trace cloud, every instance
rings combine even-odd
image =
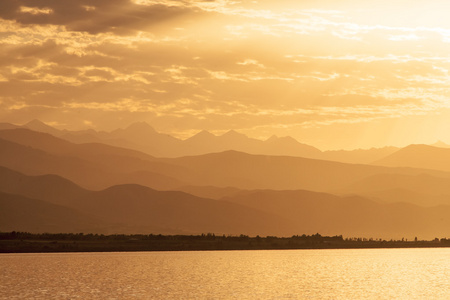
[[[193,17],[198,17],[201,11],[183,6],[169,6],[160,4],[146,5],[142,5],[126,0],[91,0],[69,1],[37,0],[5,0],[0,2],[0,18],[8,20],[14,20],[23,25],[64,25],[68,30],[77,31],[84,31],[93,34],[109,32],[120,34],[130,34],[137,31],[152,31],[151,27],[159,25],[166,22],[188,16]]]
[[[344,1],[339,5],[332,1],[326,1],[320,6],[310,1],[259,1],[257,5],[249,1],[93,0],[67,1],[43,0],[0,0],[0,118],[7,120],[23,120],[43,117],[48,122],[85,126],[91,122],[101,129],[100,119],[106,128],[125,126],[136,120],[145,120],[174,134],[203,129],[221,131],[234,128],[256,136],[271,135],[270,128],[279,134],[283,128],[290,133],[307,131],[312,132],[318,128],[332,128],[417,116],[431,115],[448,107],[450,96],[448,91],[450,62],[450,27],[436,22],[416,26],[416,21],[397,23],[388,5],[386,11],[376,8],[384,18],[372,18],[367,6]]]

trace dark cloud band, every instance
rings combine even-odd
[[[171,6],[159,4],[151,5],[139,5],[127,0],[102,0],[80,1],[32,0],[4,0],[0,2],[0,18],[17,21],[21,24],[28,25],[32,24],[41,25],[60,25],[65,26],[68,30],[88,32],[92,34],[106,32],[110,32],[118,34],[130,34],[136,31],[142,31],[151,30],[152,27],[165,22],[177,20],[182,21],[183,17],[189,16],[191,17],[200,16],[203,12],[196,8],[192,8],[184,6]]]

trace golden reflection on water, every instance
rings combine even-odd
[[[294,250],[238,251],[164,252],[31,254],[0,254],[0,299],[209,299],[406,299],[450,299],[450,248],[427,248],[423,249],[368,249],[346,250]]]

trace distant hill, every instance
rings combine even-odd
[[[329,235],[342,234],[347,237],[388,238],[400,239],[404,237],[411,239],[416,236],[431,239],[436,236],[448,236],[450,232],[450,206],[443,206],[424,208],[404,203],[382,204],[360,197],[338,197],[333,195],[308,191],[278,191],[262,190],[244,193],[223,199],[265,211],[271,212],[289,220],[294,223],[295,228],[299,228],[306,234],[313,234],[317,232]]]
[[[20,128],[20,126],[8,123],[0,123],[0,130],[11,129]]]
[[[378,174],[361,179],[342,189],[343,192],[360,195],[373,198],[378,199],[384,202],[403,202],[412,203],[423,206],[432,206],[440,204],[450,205],[450,179],[437,177],[427,174],[410,175],[400,174]]]
[[[247,190],[243,190],[233,187],[226,187],[204,186],[182,186],[175,189],[181,191],[200,197],[213,199],[217,200],[221,199],[225,197],[234,196]]]
[[[59,136],[61,133],[61,131],[48,125],[43,122],[42,122],[39,120],[35,119],[23,125],[22,127],[25,128],[29,129],[34,131],[47,133],[52,135]]]
[[[280,156],[252,155],[235,151],[228,151],[219,153],[168,159],[161,159],[161,161],[189,169],[196,175],[195,185],[223,187],[233,187],[241,189],[303,189],[317,191],[334,191],[371,175],[382,174],[390,174],[394,173],[415,175],[423,173],[449,178],[450,174],[442,172],[407,168],[390,168],[375,166],[351,164],[296,157]]]
[[[182,192],[158,191],[136,185],[123,185],[112,187],[99,192],[94,192],[85,198],[78,200],[75,205],[80,211],[87,211],[105,221],[137,228],[141,228],[140,232],[160,232],[175,231],[187,233],[203,233],[210,232],[218,234],[269,234],[283,233],[291,228],[291,224],[285,220],[268,212],[264,212],[233,203],[196,197]]]
[[[274,135],[265,141],[264,142],[263,150],[258,152],[254,152],[254,154],[276,155],[287,156],[294,156],[310,158],[322,158],[322,152],[318,149],[312,146],[299,142],[295,139],[289,136],[278,137]],[[233,150],[238,150],[237,148]]]
[[[275,234],[286,233],[292,224],[275,215],[232,203],[197,197],[183,192],[164,192],[133,184],[116,186],[98,192],[83,189],[69,181],[55,175],[29,176],[4,168],[0,168],[0,222],[0,231],[15,230],[38,232],[45,230],[52,232],[77,232],[82,229],[98,233],[189,233],[196,234],[209,232],[219,234]],[[6,178],[7,182],[2,181]]]
[[[52,154],[77,156],[85,158],[94,157],[101,160],[103,156],[131,157],[143,160],[154,160],[152,156],[145,154],[141,152],[129,149],[111,146],[100,143],[89,143],[77,144],[58,138],[53,135],[49,134],[22,128],[16,128],[18,129],[0,130],[0,138],[4,139],[23,145],[32,147],[36,149],[42,150]]]
[[[450,172],[450,149],[435,147],[427,145],[411,145],[397,151],[386,157],[375,162],[374,164],[383,166],[396,167],[405,167],[440,170]]]
[[[416,192],[406,189],[396,188],[391,189],[362,192],[357,193],[357,195],[382,203],[407,203],[416,205],[424,207],[430,207],[442,205],[450,205],[450,195],[439,195],[426,193],[422,193]]]
[[[156,162],[138,160],[136,161],[129,157],[115,157],[112,159],[107,155],[97,154],[98,162],[94,159],[88,160],[76,155],[63,155],[51,154],[42,150],[19,144],[6,140],[0,138],[0,165],[13,170],[30,175],[36,175],[55,174],[69,179],[84,187],[94,189],[100,189],[108,187],[115,184],[134,183],[140,183],[152,187],[164,189],[169,189],[178,186],[186,185],[187,183],[171,177],[171,176],[158,173],[159,170],[169,173],[173,173],[180,177],[190,177],[184,174],[183,168]],[[129,160],[133,161],[133,164],[126,164]]]
[[[443,148],[450,148],[450,145],[439,140],[440,141],[437,141],[436,143],[429,145],[431,146]]]
[[[427,174],[422,173],[417,175],[393,174],[378,174],[356,181],[345,189],[357,192],[377,191],[395,189],[403,189],[415,192],[433,195],[450,195],[450,178],[445,178],[437,177]]]
[[[11,231],[22,231],[36,233],[43,233],[47,232],[51,233],[70,232],[76,233],[85,232],[92,232],[107,233],[106,225],[99,221],[82,213],[70,208],[50,203],[45,201],[33,199],[22,196],[9,194],[0,192],[0,231],[6,232]]]
[[[186,179],[189,175],[184,176],[184,171],[178,167],[161,163],[157,161],[154,157],[138,151],[106,145],[99,143],[95,143],[75,144],[45,133],[37,132],[20,128],[22,129],[4,130],[0,130],[0,138],[47,153],[62,161],[74,160],[78,159],[84,164],[90,167],[96,167],[101,171],[113,173],[109,177],[113,176],[116,173],[126,174],[129,178],[135,179],[144,184],[143,178],[151,178],[162,185],[153,185],[153,187],[160,188],[169,188],[182,184],[170,176],[175,173],[178,177],[182,176]],[[123,183],[131,183],[135,181],[120,182],[115,181],[114,184]],[[64,176],[62,173],[54,173]],[[160,179],[156,178],[159,176],[163,177]],[[68,177],[76,181],[73,177]]]
[[[248,191],[232,189],[221,189],[229,195],[216,200],[194,196],[184,192],[166,191],[157,191],[143,186],[132,184],[114,186],[100,191],[85,190],[69,181],[55,175],[29,176],[0,167],[0,231],[17,230],[36,232],[61,232],[130,233],[197,234],[201,233],[291,236],[297,234],[311,234],[319,232],[323,234],[332,235],[342,234],[346,236],[385,238],[419,237],[429,239],[435,236],[448,236],[450,226],[450,206],[444,206],[424,208],[404,203],[383,204],[361,197],[341,197],[329,194],[302,190],[279,191],[269,190]],[[220,189],[209,188],[210,193],[216,194]]]
[[[5,193],[21,195],[25,197],[48,201],[54,204],[63,205],[69,204],[73,199],[77,199],[85,196],[88,192],[88,190],[84,189],[70,181],[60,176],[47,174],[38,176],[28,176],[4,167],[0,167],[0,191]]]
[[[118,184],[135,183],[162,190],[174,189],[189,185],[194,186],[232,187],[240,189],[304,189],[318,191],[332,191],[340,189],[369,176],[380,174],[398,174],[415,175],[424,173],[438,177],[450,178],[450,174],[444,172],[406,168],[389,168],[377,166],[350,164],[298,157],[282,156],[253,155],[235,151],[230,151],[177,158],[156,158],[137,151],[100,144],[74,144],[47,134],[24,129],[14,129],[10,130],[0,130],[0,165],[30,175],[57,174],[90,189],[101,189]]]
[[[384,147],[382,148],[363,149],[349,150],[342,150],[324,151],[320,157],[321,159],[342,162],[348,163],[365,164],[370,164],[383,158],[399,150],[401,148],[393,147]]]

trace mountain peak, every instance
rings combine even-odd
[[[215,136],[215,135],[206,130],[203,130],[199,132],[194,136]]]
[[[286,136],[282,137],[279,137],[278,140],[284,141],[286,142],[299,143],[296,139],[290,136]]]
[[[125,130],[139,131],[156,132],[156,130],[146,122],[142,121],[140,122],[136,122],[129,125]]]
[[[52,128],[52,127],[37,119],[34,119],[23,125],[24,127],[28,127],[32,128],[35,127],[39,127]]]
[[[42,132],[47,133],[54,135],[59,135],[60,133],[61,132],[57,129],[48,125],[45,123],[37,119],[35,119],[23,125],[22,127],[30,129],[34,131]]]
[[[275,135],[274,135],[267,139],[266,142],[271,143],[277,143],[285,145],[291,145],[300,146],[300,145],[304,146],[308,146],[313,148],[312,146],[306,145],[299,142],[294,138],[290,136],[287,136],[279,137]]]
[[[248,137],[244,134],[238,132],[234,130],[230,130],[227,132],[220,136],[223,137],[243,137],[247,138]]]
[[[431,146],[443,148],[450,148],[450,145],[440,140],[439,140],[433,144],[429,145]]]
[[[271,137],[266,140],[266,142],[270,142],[269,143],[273,142],[284,143],[301,144],[294,138],[290,136],[285,136],[281,137],[274,135],[271,136]]]
[[[212,138],[216,137],[215,135],[210,132],[206,130],[203,130],[199,132],[191,137],[192,138]]]
[[[208,131],[207,130],[203,130],[199,132],[185,140],[185,141],[190,142],[201,142],[199,143],[211,142],[212,139],[216,138],[216,136]]]
[[[272,142],[277,140],[280,138],[276,135],[274,135],[270,136],[267,140],[266,138],[266,142]]]

